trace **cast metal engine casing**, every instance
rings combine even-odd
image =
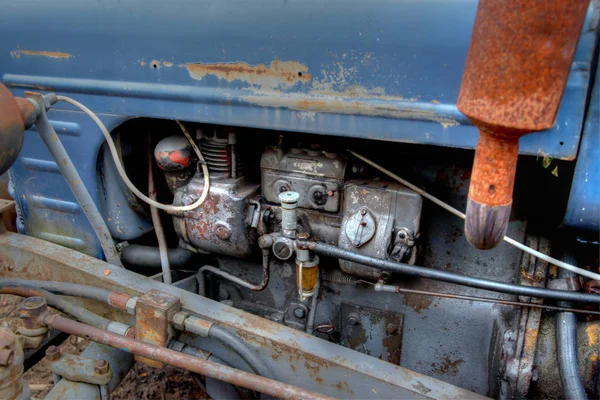
[[[251,228],[248,218],[250,206],[248,200],[258,192],[258,185],[247,183],[242,177],[236,179],[212,180],[209,194],[200,208],[173,216],[175,230],[179,237],[192,246],[205,251],[229,255],[241,258],[249,257],[257,247],[257,237],[256,230]],[[193,203],[202,191],[203,185],[203,180],[201,176],[192,179],[187,185],[180,188],[175,192],[173,205],[185,205]]]
[[[415,240],[419,231],[422,206],[422,197],[413,191],[399,184],[365,183],[361,181],[350,181],[345,184],[343,205],[344,215],[338,241],[339,247],[357,251],[363,254],[379,258],[411,263],[415,262],[416,253]],[[381,278],[381,271],[370,267],[339,259],[340,267],[345,273],[376,280]]]
[[[307,208],[331,212],[339,212],[341,199],[340,190],[343,184],[346,166],[346,160],[337,154],[322,151],[293,148],[286,152],[281,147],[269,147],[263,152],[260,163],[262,186],[262,194],[267,202],[279,203],[278,195],[282,192],[293,191],[299,193],[300,197],[298,207]]]

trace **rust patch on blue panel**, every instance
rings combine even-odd
[[[23,55],[33,56],[37,56],[53,58],[62,59],[68,59],[74,56],[70,54],[65,52],[55,51],[41,51],[23,50],[17,49],[10,52],[10,53],[13,58],[19,58]]]
[[[308,72],[308,67],[296,61],[285,61],[273,60],[269,66],[262,64],[252,66],[245,62],[227,63],[189,63],[185,65],[191,78],[201,80],[210,75],[230,82],[238,80],[257,86],[264,88],[290,87],[297,83],[305,83],[310,81],[311,76]]]

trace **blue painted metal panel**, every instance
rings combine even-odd
[[[100,245],[88,221],[39,135],[34,127],[26,131],[21,156],[9,171],[11,196],[15,199],[18,213],[17,227],[20,232],[62,245],[102,259],[103,255]],[[84,114],[65,111],[51,110],[49,116],[51,123],[77,168],[82,180],[97,205],[100,205],[97,178],[97,162],[99,149],[103,142],[103,137],[94,123]],[[121,116],[101,115],[100,117],[110,130],[125,120]],[[136,226],[131,224],[132,212],[124,203],[121,224]],[[105,218],[116,223],[114,215],[105,212]],[[111,210],[120,215],[121,210]]]
[[[295,1],[265,0],[256,2],[236,1],[103,1],[91,3],[72,0],[53,2],[34,0],[26,2],[3,1],[0,19],[0,70],[4,82],[18,95],[22,89],[36,87],[73,95],[97,112],[123,115],[178,119],[202,122],[471,148],[476,145],[477,131],[454,107],[458,92],[477,2],[473,0],[373,1]],[[528,135],[521,140],[521,153],[574,159],[579,143],[598,8],[591,6],[555,128],[547,132]],[[254,68],[254,72],[219,74],[219,69],[233,63],[238,68]],[[203,72],[193,71],[194,63],[208,64]],[[266,71],[261,79],[255,71],[262,65]]]
[[[600,231],[600,64],[596,73],[596,78],[586,120],[585,127],[578,156],[568,204],[564,222],[566,226],[596,232]],[[599,239],[596,234],[595,240]]]
[[[56,91],[76,98],[103,116],[110,129],[129,117],[167,118],[199,122],[469,148],[476,145],[477,131],[455,107],[477,4],[476,0],[369,1],[307,0],[218,1],[117,1],[82,2],[77,0],[16,2],[0,0],[0,78],[18,96],[25,90]],[[28,132],[21,157],[10,173],[22,219],[18,226],[22,232],[45,238],[99,257],[100,246],[36,133]],[[573,159],[579,143],[598,13],[597,0],[588,13],[555,128],[545,132],[528,135],[521,139],[521,153]],[[91,195],[98,201],[96,162],[102,136],[91,121],[65,104],[58,103],[50,114]],[[120,213],[124,221],[133,222],[136,214],[128,208]],[[112,232],[119,229],[115,221],[104,213]]]

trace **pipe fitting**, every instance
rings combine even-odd
[[[296,239],[297,219],[297,213],[298,201],[300,196],[297,192],[287,191],[279,194],[279,199],[281,203],[282,215],[282,220],[281,224],[282,232],[284,236],[292,239]]]
[[[185,329],[185,322],[188,317],[189,317],[189,313],[183,311],[179,311],[173,315],[171,322],[172,322],[174,328],[180,331],[186,330]]]

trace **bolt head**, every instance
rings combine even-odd
[[[51,361],[57,361],[61,356],[60,349],[56,346],[52,345],[47,348],[45,354],[48,360]]]
[[[108,373],[109,369],[109,365],[107,361],[105,360],[96,360],[94,363],[94,372],[97,374],[104,374]]]
[[[397,329],[395,325],[391,323],[388,323],[386,327],[386,331],[388,335],[390,335],[396,332],[396,328]]]
[[[303,308],[299,307],[294,310],[294,316],[297,318],[301,319],[305,317],[305,311]]]
[[[353,314],[350,314],[348,318],[348,323],[351,325],[357,325],[359,323],[359,319],[357,315]]]

